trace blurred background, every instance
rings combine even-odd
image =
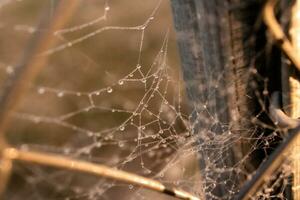
[[[91,0],[82,2],[65,28],[52,34],[58,41],[57,45],[45,52],[50,56],[48,61],[23,99],[20,108],[16,111],[6,136],[9,143],[16,147],[58,154],[102,164],[146,176],[197,194],[201,194],[201,185],[198,171],[193,139],[190,136],[189,115],[182,81],[169,0]],[[19,162],[15,162],[12,176],[5,192],[4,199],[77,199],[149,199],[153,198],[166,199],[171,198],[135,186],[82,174]],[[55,0],[5,0],[0,2],[0,76],[1,84],[14,73],[15,66],[19,63],[22,56],[28,49],[27,45],[34,33],[46,31],[36,28],[43,14],[48,13],[50,19],[53,15]]]

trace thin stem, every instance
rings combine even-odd
[[[11,160],[16,160],[28,162],[42,165],[49,166],[81,172],[99,176],[124,182],[137,185],[145,188],[166,194],[175,197],[179,199],[194,200],[199,200],[199,198],[188,193],[174,188],[169,188],[157,181],[134,174],[127,172],[111,168],[103,165],[72,159],[65,157],[57,155],[53,155],[44,153],[29,151],[24,151],[13,148],[6,148],[3,154],[4,158]]]
[[[289,88],[290,94],[289,92],[290,106],[291,106],[289,115],[290,114],[291,118],[296,119],[300,118],[300,76],[294,70],[290,70],[289,78],[288,83],[289,81]],[[299,39],[300,35],[299,33],[300,29],[300,20],[299,16],[300,12],[300,0],[295,0],[291,10],[290,28],[289,32],[291,40],[292,45],[299,58],[300,48],[300,43]],[[293,199],[300,199],[300,187],[299,189],[300,181],[300,162],[299,158],[300,146],[300,140],[297,140],[294,145],[291,155],[292,164],[293,178],[293,184],[292,188],[293,192]]]
[[[300,26],[299,17],[300,1],[298,0],[294,1],[294,4],[291,11],[291,26],[290,33],[291,43],[287,38],[284,33],[281,27],[277,21],[275,17],[274,11],[276,4],[276,0],[270,0],[265,4],[264,15],[264,19],[271,32],[275,38],[279,43],[283,51],[289,58],[297,69],[300,70],[300,65],[299,52],[300,48],[299,41],[299,24]],[[289,80],[288,79],[290,95],[289,93],[289,104],[291,105],[290,112],[290,116],[295,119],[299,118],[300,113],[299,112],[300,105],[299,102],[299,89],[300,87],[299,78],[296,73],[291,70],[290,69]],[[293,183],[294,199],[300,199],[300,191],[298,187],[300,183],[300,164],[299,160],[300,138],[298,141],[294,143],[293,151],[291,152],[292,158],[292,164],[294,180]],[[295,121],[297,120],[290,119],[289,122]]]
[[[289,157],[294,145],[296,141],[300,139],[300,126],[298,126],[298,127],[290,131],[287,135],[285,139],[276,149],[264,163],[258,168],[256,172],[252,177],[241,189],[239,193],[235,199],[240,200],[247,200],[255,197],[255,194],[262,188],[263,184],[267,183],[275,172],[276,172]]]
[[[39,30],[48,30],[46,31],[37,31],[29,43],[28,47],[24,51],[24,53],[20,63],[16,66],[15,73],[11,76],[8,79],[3,87],[3,91],[0,95],[0,154],[1,156],[3,150],[9,146],[6,141],[4,135],[8,126],[11,121],[11,114],[13,110],[16,110],[22,98],[28,89],[30,84],[47,61],[47,56],[36,56],[41,52],[45,51],[55,44],[57,38],[52,34],[56,31],[64,27],[64,26],[75,10],[80,1],[76,0],[63,0],[65,1],[56,0],[54,17],[50,19],[47,11],[44,15],[38,27]],[[2,158],[0,157],[0,196],[4,190],[10,175],[11,164],[9,159]]]
[[[16,67],[15,73],[6,81],[3,91],[0,96],[0,131],[3,142],[3,135],[5,131],[7,126],[11,120],[11,111],[16,109],[21,100],[21,99],[27,90],[30,84],[34,79],[42,67],[47,63],[48,57],[46,56],[38,56],[38,54],[48,49],[55,44],[57,38],[52,34],[57,30],[63,28],[64,25],[71,16],[75,9],[79,1],[75,0],[68,0],[64,1],[57,1],[56,10],[55,16],[51,20],[47,14],[44,15],[38,28],[42,30],[48,30],[46,31],[37,31],[30,42],[28,46],[25,50],[22,58],[20,63]]]
[[[277,0],[268,0],[265,6],[264,5],[263,15],[265,24],[268,26],[269,30],[273,36],[276,40],[276,41],[280,46],[280,47],[283,51],[288,57],[299,71],[300,71],[300,60],[298,55],[291,43],[285,35],[280,25],[276,19],[274,12]]]

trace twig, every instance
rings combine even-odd
[[[270,102],[269,111],[270,117],[275,125],[283,129],[292,129],[297,127],[300,126],[300,121],[299,119],[295,119],[288,116],[282,111],[279,104],[280,98],[280,93],[276,91],[271,95]]]
[[[290,111],[289,115],[294,119],[298,119],[300,116],[300,78],[299,73],[296,73],[295,70],[288,70],[289,76],[288,80],[289,88],[289,99]],[[291,42],[299,59],[300,47],[300,43],[299,39],[300,35],[299,33],[300,29],[300,20],[299,16],[300,10],[300,0],[295,0],[292,7],[291,11],[290,28],[289,33],[291,40]],[[292,188],[293,194],[292,194],[294,199],[300,199],[300,162],[299,158],[300,144],[300,140],[297,140],[294,144],[293,149],[291,155],[291,162],[293,177],[293,184]]]
[[[251,180],[246,183],[241,189],[239,193],[236,197],[235,199],[240,200],[247,200],[253,198],[256,192],[260,189],[262,185],[268,181],[272,175],[273,174],[279,169],[283,162],[289,158],[289,155],[290,151],[294,144],[294,142],[300,139],[300,128],[298,125],[298,127],[290,131],[286,139],[282,142],[265,162],[258,168],[256,172],[251,179]]]
[[[265,6],[264,5],[263,15],[265,24],[268,26],[269,30],[273,36],[276,40],[276,41],[280,46],[280,47],[283,51],[288,57],[299,71],[300,71],[300,60],[298,55],[293,47],[291,43],[285,35],[280,25],[277,21],[274,12],[277,0],[268,0]]]
[[[276,19],[274,14],[274,10],[276,5],[276,0],[269,0],[266,5],[264,11],[264,16],[265,22],[276,39],[279,43],[283,51],[289,58],[297,69],[300,70],[300,62],[299,51],[300,47],[299,42],[299,15],[300,1],[298,0],[294,1],[294,4],[291,11],[291,19],[290,24],[291,28],[290,30],[291,42],[288,40],[279,24]],[[295,119],[290,119],[286,121],[294,124],[295,126],[300,121],[294,118],[299,118],[299,106],[300,108],[299,99],[299,76],[293,71],[289,69],[289,79],[284,81],[287,81],[289,85],[289,92],[290,90],[289,98],[291,106],[290,111],[290,116]],[[292,164],[294,180],[293,183],[293,188],[294,192],[293,195],[295,199],[300,199],[300,192],[297,188],[300,182],[300,178],[299,155],[299,145],[300,141],[298,139],[298,142],[294,142],[294,149],[291,154],[292,158]]]
[[[23,96],[29,87],[29,85],[34,79],[42,67],[47,61],[47,56],[36,56],[41,52],[45,51],[55,44],[56,40],[53,34],[56,31],[64,27],[65,24],[71,16],[80,1],[76,0],[60,0],[56,1],[54,17],[50,20],[48,13],[45,13],[37,29],[48,30],[43,32],[37,31],[31,40],[28,46],[25,50],[22,58],[20,64],[16,66],[15,72],[4,84],[3,91],[0,95],[0,157],[2,152],[8,145],[6,142],[4,134],[11,120],[11,112],[17,108]],[[10,176],[11,166],[10,160],[5,159],[4,157],[0,158],[0,196],[5,188],[7,180]]]
[[[28,162],[42,165],[55,167],[65,169],[82,172],[99,176],[116,180],[136,185],[152,190],[166,194],[175,197],[179,199],[194,200],[199,200],[199,198],[188,193],[174,188],[169,188],[157,181],[147,178],[131,173],[111,168],[103,165],[95,164],[89,162],[72,159],[61,156],[37,152],[24,151],[13,148],[7,148],[2,155],[9,160],[16,160]]]

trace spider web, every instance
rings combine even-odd
[[[220,111],[210,109],[215,90],[222,84],[224,73],[211,78],[202,88],[209,91],[199,113],[199,105],[193,105],[186,99],[185,89],[180,70],[169,2],[165,0],[155,1],[132,1],[95,0],[87,2],[83,2],[66,29],[58,30],[53,35],[59,39],[58,45],[40,54],[51,56],[49,61],[24,99],[21,108],[14,113],[14,121],[8,132],[7,137],[10,143],[23,149],[30,149],[58,154],[102,164],[158,180],[168,185],[175,186],[201,197],[208,196],[212,199],[230,199],[238,192],[241,185],[235,182],[238,177],[247,180],[256,172],[255,168],[248,169],[246,163],[258,153],[265,160],[281,139],[281,130],[268,121],[261,121],[261,115],[266,115],[269,92],[268,80],[260,75],[256,69],[249,69],[249,76],[253,76],[260,85],[253,84],[254,92],[261,106],[260,110],[256,116],[249,120],[253,126],[238,127],[247,130],[245,134],[236,134],[229,128],[231,124],[223,122],[218,115]],[[62,170],[21,163],[15,163],[14,172],[5,195],[5,199],[19,199],[23,197],[30,199],[148,199],[154,198],[167,199],[170,198],[132,185]],[[1,48],[1,83],[14,72],[14,66],[26,43],[35,32],[39,31],[35,25],[40,13],[45,7],[52,13],[53,1],[7,0],[0,3],[0,13],[3,17],[0,23],[2,43]],[[257,195],[262,199],[277,198],[284,199],[285,189],[291,186],[291,171],[289,161],[282,165],[282,173],[275,174]],[[247,152],[241,153],[239,161],[232,166],[227,165],[228,151],[240,143],[248,147]],[[225,185],[226,195],[222,197],[215,196],[214,191],[221,185]],[[205,160],[206,166],[200,170],[199,160]],[[207,125],[201,128],[198,132],[199,120]],[[213,152],[204,157],[200,152]],[[223,91],[224,98],[229,91]],[[263,128],[268,130],[257,132]]]

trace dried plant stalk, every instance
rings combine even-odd
[[[239,193],[236,198],[236,199],[243,200],[247,200],[253,198],[257,192],[258,191],[260,190],[264,183],[266,183],[275,172],[281,167],[283,162],[286,161],[287,157],[289,157],[294,145],[296,141],[300,140],[300,124],[298,127],[290,131],[286,139],[282,142],[265,162],[258,168],[256,172],[253,176],[250,181],[245,184],[241,189]]]
[[[157,181],[137,175],[123,171],[111,168],[103,165],[95,164],[88,162],[67,158],[62,156],[54,155],[43,153],[18,150],[14,148],[7,148],[4,152],[3,156],[7,159],[14,160],[18,160],[37,164],[71,170],[81,172],[87,173],[124,182],[128,183],[133,184],[169,195],[180,199],[195,200],[199,200],[199,198],[188,193],[174,188],[169,188]]]
[[[38,54],[47,50],[54,45],[57,39],[53,34],[56,30],[63,28],[65,24],[72,15],[76,7],[79,2],[78,0],[68,0],[64,1],[57,1],[56,12],[54,15],[53,19],[49,19],[48,15],[43,16],[40,24],[37,30],[48,30],[44,32],[37,31],[30,42],[28,46],[25,50],[22,58],[20,63],[16,67],[14,74],[6,81],[3,91],[0,97],[0,129],[2,144],[4,139],[3,135],[11,119],[10,115],[11,111],[16,109],[22,97],[27,90],[29,85],[34,79],[42,67],[46,64],[48,56],[42,56],[38,55]]]
[[[64,1],[56,1],[54,17],[50,20],[47,12],[43,17],[37,29],[46,30],[48,31],[36,32],[26,49],[20,62],[16,67],[15,73],[10,77],[9,77],[4,86],[3,91],[0,95],[0,153],[2,154],[3,150],[8,146],[4,134],[11,120],[11,112],[17,108],[23,96],[26,92],[30,84],[34,79],[40,70],[47,62],[47,56],[39,56],[38,54],[48,49],[55,44],[56,38],[53,34],[56,30],[62,29],[75,10],[80,1],[76,0],[66,0]],[[12,163],[2,155],[0,165],[0,196],[5,188],[7,180],[9,176]]]
[[[299,144],[300,138],[300,128],[299,124],[296,128],[292,126],[293,130],[287,135],[287,137],[282,143],[272,154],[265,163],[262,164],[258,169],[256,173],[253,177],[241,190],[236,199],[250,199],[269,178],[282,164],[286,159],[286,157],[290,157],[291,151],[295,152],[297,144]],[[300,58],[296,50],[299,47],[295,47],[294,42],[296,42],[299,37],[295,36],[294,40],[292,40],[292,43],[288,40],[279,24],[275,18],[274,9],[276,4],[276,0],[268,0],[264,8],[263,13],[264,20],[269,29],[269,30],[284,52],[292,62],[299,71],[300,69]],[[291,97],[296,104],[292,112],[292,116],[298,115],[299,110],[296,111],[299,105],[299,98],[295,99],[298,91],[300,90],[297,87],[293,90],[297,90],[297,92],[292,93]],[[295,182],[299,188],[299,159],[298,162],[294,162],[296,177]],[[300,23],[295,10],[293,12],[295,18],[292,19],[292,26]],[[271,103],[270,110],[271,114],[274,113],[276,107],[272,106],[273,101]],[[294,195],[298,195],[294,188]],[[295,196],[294,199],[299,199],[299,196]],[[292,118],[289,119],[295,124]],[[293,9],[299,10],[299,7]],[[286,118],[290,118],[287,115]],[[297,3],[299,4],[299,0]]]
[[[274,10],[277,0],[268,0],[264,8],[263,15],[264,21],[267,26],[270,29],[268,29],[272,35],[275,39],[277,43],[283,51],[288,57],[299,71],[300,71],[300,61],[299,57],[290,41],[288,39],[285,35],[280,25],[277,21],[274,12]]]
[[[282,49],[291,60],[293,65],[295,65],[299,71],[300,55],[300,0],[295,0],[293,6],[291,10],[291,18],[289,34],[290,36],[291,42],[289,42],[278,23],[277,23],[273,12],[276,0],[270,0],[266,7],[265,20],[271,31],[281,46]],[[289,93],[287,99],[284,103],[285,110],[291,118],[296,119],[300,117],[300,87],[299,76],[293,67],[289,69],[286,69],[288,76],[288,82],[282,83],[288,85],[284,89]],[[293,144],[291,156],[294,180],[293,181],[293,197],[296,199],[300,199],[300,153],[299,155],[300,147],[300,138]]]
[[[300,117],[300,85],[299,78],[300,78],[298,74],[291,70],[290,69],[289,80],[289,89],[290,93],[289,97],[290,109],[290,116],[296,119]],[[295,0],[291,12],[291,25],[289,33],[291,38],[291,42],[299,60],[300,50],[300,0]],[[300,199],[300,144],[300,140],[297,140],[293,147],[292,156],[293,182],[293,199]]]

